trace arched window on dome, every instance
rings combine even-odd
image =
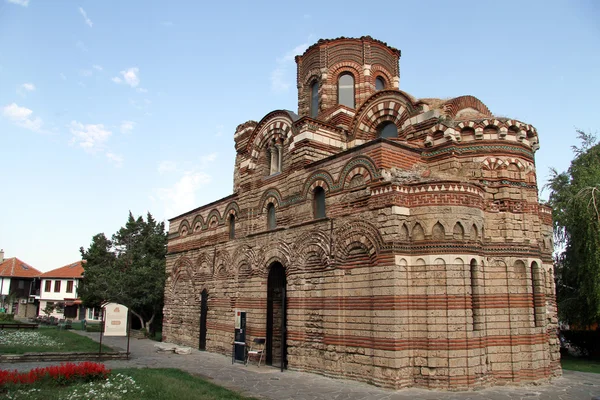
[[[316,118],[318,114],[319,108],[319,102],[318,93],[319,85],[317,81],[314,81],[311,86],[311,96],[310,111],[310,115],[312,118]]]
[[[382,90],[384,90],[386,85],[385,86],[385,81],[382,77],[378,76],[375,81],[375,87],[377,91]]]
[[[318,186],[313,190],[313,211],[315,219],[324,218],[326,217],[325,190],[322,187]]]
[[[275,207],[273,203],[269,203],[267,207],[267,228],[268,230],[272,230],[276,228],[276,226],[277,228]]]
[[[354,76],[348,73],[345,73],[340,76],[338,80],[338,104],[346,106],[350,108],[355,108],[354,82]]]
[[[378,137],[385,138],[397,138],[398,136],[398,131],[397,127],[393,122],[389,121],[385,122],[384,122],[378,126],[377,131]]]

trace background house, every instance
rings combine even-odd
[[[0,312],[8,313],[20,317],[34,317],[37,313],[38,302],[34,296],[39,286],[39,275],[42,273],[28,264],[15,257],[4,259],[4,251],[0,249]]]
[[[46,315],[44,311],[49,304],[55,307],[50,315],[58,318],[85,319],[87,315],[86,311],[77,295],[77,289],[83,277],[83,265],[84,261],[78,261],[73,263],[47,272],[40,275],[41,283],[39,297],[40,303],[38,315]]]

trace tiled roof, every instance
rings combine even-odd
[[[0,265],[0,276],[5,277],[16,277],[31,278],[39,276],[42,273],[28,264],[22,261],[15,257],[4,260]]]
[[[79,261],[41,274],[40,278],[81,278],[84,272],[83,263],[86,261]]]

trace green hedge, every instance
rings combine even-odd
[[[600,330],[579,331],[573,330],[563,330],[561,332],[565,339],[574,347],[581,350],[582,354],[595,359],[600,359]]]
[[[0,313],[0,322],[7,321],[14,321],[14,314],[12,314]]]
[[[100,332],[101,330],[101,324],[99,323],[92,323],[88,322],[86,326],[86,331],[89,332]]]

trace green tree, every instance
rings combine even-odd
[[[164,223],[157,223],[149,212],[145,221],[141,216],[135,219],[130,211],[127,223],[112,236],[112,240],[108,240],[103,233],[94,236],[89,249],[80,248],[82,258],[87,261],[84,265],[84,281],[78,293],[87,306],[96,306],[103,301],[117,302],[128,307],[134,316],[138,318],[143,329],[150,328],[155,319],[162,312],[165,277],[165,262],[167,239]]]
[[[562,321],[581,326],[587,326],[600,321],[600,144],[596,144],[596,136],[577,130],[581,145],[573,148],[575,155],[567,172],[558,173],[555,169],[551,169],[551,177],[546,187],[550,188],[549,205],[553,208],[554,232],[557,249],[555,257],[557,297],[559,315]]]

